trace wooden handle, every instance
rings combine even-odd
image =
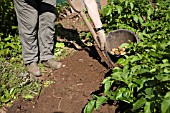
[[[88,20],[84,12],[82,12],[84,11],[80,12],[80,14],[83,19],[91,34],[94,39],[94,40],[96,43],[99,48],[100,46],[100,45],[97,39],[97,35],[94,30],[91,24]]]
[[[79,12],[83,11],[83,4],[82,0],[73,0],[75,1],[71,0],[67,0],[69,4],[70,4],[74,11],[81,13]]]

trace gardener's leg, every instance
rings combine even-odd
[[[36,9],[37,7],[35,2],[33,1],[35,0],[12,0],[14,1],[14,5],[17,16],[19,32],[21,42],[22,46],[22,55],[24,63],[24,64],[28,64],[32,62],[37,62],[38,60],[38,50],[36,34],[37,34],[37,27],[38,13]]]
[[[38,18],[37,3],[33,0],[14,0],[14,4],[17,16],[19,32],[21,42],[22,46],[22,54],[23,60],[27,67],[28,72],[35,76],[41,76],[41,72],[37,64],[38,58],[38,52],[37,35],[37,28]]]
[[[48,65],[53,68],[58,69],[60,66],[61,68],[61,63],[57,62],[54,60],[54,56],[52,52],[53,51],[54,43],[55,26],[56,12],[56,0],[42,0],[40,4],[39,21],[39,27],[38,36],[39,42],[40,56],[40,60],[43,61],[44,61],[48,62]]]

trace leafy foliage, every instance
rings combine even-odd
[[[0,36],[2,39],[6,37],[8,37],[8,35],[16,36],[14,35],[17,34],[17,22],[15,13],[12,1],[10,0],[1,0],[0,3],[0,7],[1,5],[0,10],[0,24],[1,22],[0,29]]]
[[[15,35],[17,36],[13,36],[9,35],[9,36],[3,39],[2,40],[0,36],[0,38],[1,42],[0,40],[0,51],[1,57],[3,57],[7,58],[7,59],[16,57],[16,56],[20,58],[21,60],[21,45],[20,41],[19,36]]]
[[[40,89],[40,81],[34,80],[35,79],[30,79],[26,76],[28,75],[25,71],[24,67],[22,67],[22,63],[18,63],[11,60],[10,62],[3,58],[0,58],[0,77],[1,75],[0,84],[0,107],[6,104],[9,106],[13,103],[14,100],[18,98],[18,96],[21,96],[26,99],[30,99],[34,97],[34,95],[38,94],[38,93]],[[15,65],[12,64],[15,63]]]
[[[27,73],[25,73],[25,69],[22,64],[21,47],[20,40],[18,34],[16,17],[12,1],[10,0],[1,0],[0,3],[1,7],[0,8],[0,23],[1,21],[0,30],[0,77],[1,75],[0,84],[0,107],[4,105],[4,104],[11,105],[14,100],[18,98],[21,95],[23,98],[28,99],[33,98],[34,95],[39,93],[38,92],[40,87],[40,82],[29,79],[26,77]]]
[[[69,52],[66,48],[65,44],[61,42],[58,42],[55,44],[54,55],[56,59],[56,60],[60,61],[60,60],[65,58],[69,53]]]
[[[122,66],[113,68],[112,74],[104,79],[102,83],[104,88],[103,96],[95,96],[95,98],[91,99],[84,109],[84,113],[90,113],[96,108],[98,109],[97,103],[99,98],[104,96],[106,103],[111,100],[116,101],[119,103],[125,102],[128,107],[120,112],[131,113],[169,113],[170,107],[169,98],[170,100],[170,39],[170,5],[169,7],[170,2],[168,0],[164,1],[157,1],[155,9],[152,6],[148,0],[115,0],[114,2],[110,1],[109,5],[103,9],[103,12],[101,13],[103,22],[106,27],[105,29],[107,33],[108,32],[115,29],[127,29],[132,31],[136,33],[141,41],[138,43],[131,43],[127,46],[128,54],[124,58],[120,58],[117,63]],[[104,101],[100,100],[100,105],[102,105]],[[94,104],[88,104],[92,102]]]

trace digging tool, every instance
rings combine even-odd
[[[95,42],[94,44],[95,48],[97,51],[101,59],[101,62],[105,62],[107,64],[108,68],[111,68],[115,66],[115,64],[113,63],[106,50],[101,51],[100,48],[100,43],[98,37],[91,24],[88,20],[87,16],[86,15],[83,10],[83,7],[82,0],[77,0],[71,1],[73,0],[67,0],[68,2],[74,10],[75,11],[80,14],[80,15],[83,19],[91,34]]]

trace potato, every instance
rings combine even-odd
[[[118,46],[119,51],[125,51],[125,48],[120,48],[122,47]]]
[[[120,55],[125,55],[127,53],[123,51],[122,52],[121,50]]]
[[[114,49],[113,47],[111,51],[114,53],[116,51],[115,47]]]
[[[116,55],[120,55],[120,53],[117,49],[115,52]]]
[[[121,48],[119,45],[117,48],[113,48],[111,49],[111,53],[117,55],[125,55],[126,53],[125,48]]]

